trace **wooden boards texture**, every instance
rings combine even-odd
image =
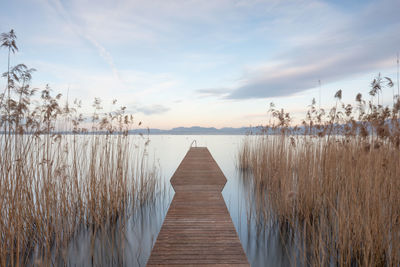
[[[196,147],[189,150],[171,179],[171,183],[175,191],[175,194],[150,256],[147,266],[189,266],[193,265],[210,266],[249,266],[248,262],[226,206],[221,192],[226,182],[226,178],[206,147]]]

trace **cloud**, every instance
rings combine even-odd
[[[124,80],[128,84],[128,88],[123,88],[117,83],[116,85],[114,75],[107,71],[100,72],[97,70],[88,69],[81,67],[72,68],[63,64],[51,63],[39,60],[31,62],[39,71],[35,74],[40,76],[44,75],[45,79],[34,80],[34,87],[39,86],[41,89],[47,82],[57,92],[62,92],[65,96],[69,87],[69,91],[70,99],[78,98],[84,101],[84,104],[90,106],[95,96],[102,99],[105,110],[108,110],[110,104],[113,98],[118,100],[118,105],[133,106],[132,103],[140,103],[147,106],[151,104],[155,105],[164,101],[171,101],[169,98],[169,92],[178,86],[179,81],[171,75],[167,73],[154,73],[141,72],[134,70],[125,70],[121,71],[121,75]]]
[[[46,6],[52,7],[64,19],[75,25],[79,25],[79,29],[110,49],[115,45],[128,44],[132,47],[138,45],[154,45],[160,50],[160,44],[170,46],[163,49],[172,49],[171,45],[179,47],[186,43],[198,43],[202,41],[219,45],[221,41],[229,42],[246,39],[243,35],[244,30],[248,31],[248,24],[258,23],[258,19],[253,22],[252,15],[261,12],[268,16],[273,13],[270,9],[282,1],[276,0],[227,0],[211,1],[193,0],[189,1],[181,0],[166,1],[162,0],[145,1],[131,0],[118,0],[114,1],[102,0],[72,0],[68,1],[56,0],[39,0],[45,2]]]
[[[230,90],[226,88],[208,88],[206,89],[199,89],[195,91],[200,97],[217,97],[226,96],[229,92]]]
[[[112,71],[107,77],[99,77],[96,84],[104,94],[120,93],[129,96],[138,101],[151,101],[147,104],[163,102],[162,98],[167,94],[174,99],[188,96],[211,97],[234,99],[262,98],[292,95],[317,86],[319,79],[324,84],[362,73],[380,70],[388,66],[398,50],[400,22],[396,13],[400,8],[399,0],[384,0],[368,4],[360,0],[356,8],[349,10],[342,4],[333,4],[329,1],[315,0],[306,1],[302,0],[287,1],[271,0],[230,0],[210,1],[158,0],[150,1],[128,0],[107,1],[77,0],[66,1],[58,0],[39,0],[50,10],[49,14],[56,22],[65,24],[69,34],[90,45],[91,49],[106,62]],[[142,74],[124,71],[134,69],[153,74],[157,81],[152,77],[143,80]],[[183,88],[198,88],[199,84],[212,87],[185,93]],[[158,73],[167,71],[172,73],[171,78],[157,78]],[[82,54],[82,63],[89,58],[89,54]],[[238,82],[238,78],[244,65],[248,64]],[[95,87],[88,82],[87,86],[97,93]],[[56,43],[57,39],[43,41]],[[103,71],[97,76],[105,76]],[[91,70],[81,69],[85,73]]]
[[[143,113],[143,114],[147,115],[151,115],[162,114],[167,112],[171,109],[163,105],[157,104],[156,105],[144,106],[140,106],[132,108],[137,112]]]
[[[400,23],[397,13],[393,10],[400,10],[400,1],[387,1],[374,3],[366,7],[350,19],[348,19],[327,31],[319,34],[307,41],[302,40],[300,44],[289,50],[280,53],[269,63],[251,68],[245,72],[244,76],[240,83],[226,98],[233,99],[263,98],[288,96],[316,87],[319,79],[325,84],[366,72],[379,71],[394,65],[396,53],[399,49],[400,37]]]
[[[108,50],[102,45],[91,35],[88,32],[85,28],[81,26],[74,20],[74,16],[72,16],[68,9],[67,10],[60,0],[43,0],[43,2],[46,6],[46,7],[50,9],[62,18],[72,31],[76,33],[80,37],[84,39],[90,43],[94,47],[95,47],[99,55],[110,67],[113,73],[120,83],[123,84],[123,81],[121,80],[119,72],[115,64],[112,56]]]

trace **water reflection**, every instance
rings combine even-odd
[[[193,140],[197,141],[198,146],[207,146],[216,161],[227,178],[227,183],[222,193],[243,247],[251,266],[286,266],[299,265],[296,249],[299,239],[289,227],[281,227],[272,214],[265,213],[265,208],[260,208],[260,203],[267,204],[264,193],[255,191],[252,181],[251,173],[239,171],[236,167],[236,155],[244,136],[151,136],[148,148],[149,156],[161,169],[161,173],[163,188],[153,202],[144,204],[125,220],[121,220],[113,227],[104,226],[103,229],[92,229],[82,228],[77,235],[68,245],[66,251],[61,251],[62,257],[53,257],[51,265],[82,266],[145,266],[166,214],[174,193],[169,181],[188,150]],[[42,264],[35,261],[34,265]]]
[[[172,193],[167,189],[162,193],[160,193],[154,202],[144,204],[139,208],[125,220],[121,220],[115,225],[111,226],[105,225],[102,229],[82,228],[74,239],[69,243],[67,251],[62,252],[67,256],[61,257],[57,257],[57,266],[67,265],[68,266],[145,266],[167,211],[171,198]]]
[[[242,172],[236,168],[236,157],[240,144],[243,140],[243,136],[152,136],[151,147],[154,149],[156,157],[159,161],[165,175],[170,178],[184,156],[193,140],[197,141],[198,146],[207,146],[216,161],[227,178],[227,183],[222,193],[243,247],[251,266],[286,266],[299,265],[299,255],[297,255],[295,247],[297,247],[298,239],[290,229],[284,229],[277,224],[275,219],[272,214],[265,214],[265,208],[261,208],[260,203],[267,204],[265,200],[261,201],[265,194],[254,191],[251,174],[247,172]]]
[[[236,205],[234,201],[229,203],[228,207],[237,230],[248,259],[252,266],[291,266],[295,263],[296,256],[294,248],[294,241],[288,231],[282,231],[282,230],[272,214],[267,213],[265,207],[266,201],[264,192],[260,192],[259,188],[255,189],[252,180],[251,173],[241,172],[236,169],[235,173],[230,176],[229,182],[231,184],[224,193],[225,199],[237,198]]]
[[[295,236],[295,232],[291,228],[289,224],[278,224],[274,214],[268,212],[268,201],[266,197],[267,194],[259,187],[254,186],[251,173],[242,172],[238,170],[237,189],[244,196],[240,199],[246,204],[245,208],[239,209],[239,221],[246,217],[247,223],[237,229],[251,266],[301,266],[296,248],[298,243]],[[235,206],[231,206],[229,210],[234,210]],[[240,210],[246,211],[241,213]]]

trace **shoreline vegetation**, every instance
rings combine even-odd
[[[134,127],[133,116],[125,113],[125,106],[112,112],[102,113],[101,99],[94,99],[91,121],[91,131],[103,131],[104,135],[79,136],[88,131],[81,126],[84,117],[79,112],[82,102],[75,100],[72,105],[61,105],[61,95],[53,95],[49,86],[39,92],[31,86],[32,74],[36,71],[23,64],[11,66],[11,55],[17,51],[15,32],[1,34],[2,47],[8,49],[8,67],[3,76],[8,81],[4,92],[0,96],[0,145],[2,149],[0,160],[0,266],[40,265],[44,266],[69,264],[68,253],[69,244],[82,230],[90,234],[92,248],[90,257],[94,258],[95,240],[112,233],[120,237],[118,242],[124,242],[124,235],[129,218],[143,206],[154,202],[162,188],[158,166],[150,164],[146,150],[149,139],[136,141],[128,136],[128,130]],[[63,135],[56,132],[61,129],[71,131],[72,135]],[[112,260],[114,251],[110,249],[108,257]],[[92,264],[103,264],[108,261],[98,263],[92,260]],[[122,133],[114,136],[115,132]]]
[[[341,102],[341,89],[335,94],[336,104],[330,111],[316,108],[315,100],[313,100],[302,126],[307,134],[298,136],[298,127],[290,127],[291,116],[282,109],[278,111],[272,103],[270,109],[271,119],[263,134],[246,137],[238,151],[237,165],[241,172],[243,179],[252,185],[249,192],[254,200],[255,206],[255,215],[261,227],[268,227],[271,223],[279,226],[282,239],[298,248],[299,255],[292,259],[292,264],[301,265],[324,266],[398,266],[400,262],[400,123],[399,119],[400,99],[398,95],[394,97],[393,107],[385,107],[379,103],[379,94],[382,89],[393,86],[392,80],[378,75],[371,84],[371,101],[365,101],[359,93],[356,97],[357,107]],[[276,135],[269,135],[272,130]]]

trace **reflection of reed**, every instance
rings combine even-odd
[[[265,227],[268,222],[275,222],[279,228],[284,244],[295,244],[301,253],[300,258],[303,263],[315,265],[325,265],[332,262],[341,265],[353,264],[360,265],[398,264],[400,259],[399,218],[400,213],[399,182],[399,151],[388,143],[381,143],[380,147],[365,153],[365,149],[355,140],[350,141],[333,139],[307,140],[299,140],[296,148],[291,147],[285,137],[256,138],[251,148],[253,152],[248,164],[253,164],[253,176],[249,176],[253,184],[249,191],[252,199],[256,223]]]
[[[265,136],[249,139],[246,144],[252,152],[247,164],[251,166],[251,176],[246,169],[243,175],[243,185],[249,192],[249,199],[252,203],[250,215],[256,217],[257,230],[275,223],[278,227],[282,241],[288,247],[295,245],[299,254],[300,264],[325,265],[331,263],[342,265],[354,264],[359,265],[397,265],[400,260],[400,227],[398,222],[400,213],[399,179],[400,175],[398,150],[389,143],[380,143],[380,146],[366,153],[360,140],[349,140],[337,138],[313,140],[309,137],[296,137],[297,146],[293,147],[285,136]]]
[[[254,189],[250,190],[254,200],[255,212],[260,224],[266,221],[277,223],[283,238],[289,243],[293,240],[298,249],[302,263],[321,266],[332,264],[343,266],[398,266],[400,262],[400,128],[399,112],[400,108],[400,96],[396,97],[392,107],[385,107],[379,103],[379,93],[386,87],[392,87],[393,83],[390,78],[384,78],[379,74],[371,83],[370,95],[372,99],[367,102],[360,93],[356,97],[356,107],[343,103],[341,89],[335,94],[336,104],[329,112],[316,108],[314,99],[301,128],[290,127],[291,117],[283,109],[279,110],[271,103],[272,125],[265,127],[265,134],[255,137],[246,137],[238,154],[238,168],[244,171],[251,171],[252,175],[243,179],[251,178]],[[378,96],[377,105],[374,98]]]
[[[257,185],[252,172],[250,169],[239,169],[239,182],[241,187],[245,193],[245,200],[247,220],[247,244],[246,251],[253,265],[286,265],[296,263],[297,255],[297,251],[293,248],[296,241],[293,229],[287,224],[279,224],[276,220],[274,213],[269,206],[266,188]]]
[[[63,257],[55,257],[54,260],[56,266],[145,266],[147,260],[149,256],[156,237],[166,213],[171,196],[165,193],[160,192],[159,196],[153,200],[143,205],[138,209],[128,218],[119,221],[114,224],[105,224],[98,228],[92,227],[88,228],[82,227],[75,236],[68,244],[63,253]],[[36,264],[42,263],[37,260]]]

